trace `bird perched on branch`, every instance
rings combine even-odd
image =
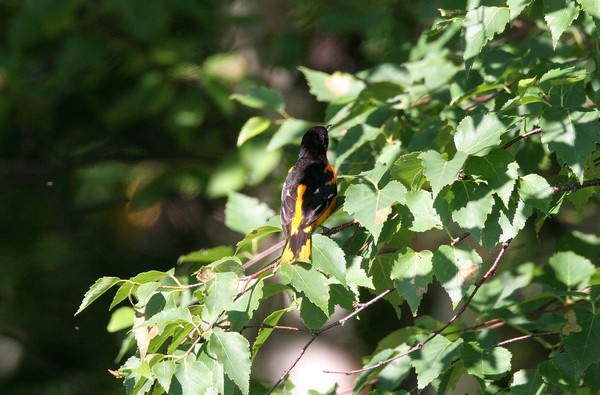
[[[319,225],[325,221],[334,208],[337,194],[337,180],[336,171],[327,159],[328,139],[328,132],[332,125],[313,127],[306,132],[302,139],[298,161],[289,171],[282,189],[281,219],[282,227],[287,239],[281,258],[281,263],[291,263],[297,260],[309,260],[311,253],[311,234]]]

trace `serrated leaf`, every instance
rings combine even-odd
[[[393,261],[395,257],[395,254],[382,254],[375,257],[370,263],[369,274],[372,279],[375,289],[375,293],[380,293],[395,287],[394,281],[391,278],[391,272]],[[399,293],[393,292],[384,298],[391,304],[399,319],[401,316],[401,311],[400,307],[403,302],[403,299]]]
[[[554,271],[558,280],[567,286],[569,290],[575,290],[580,289],[589,285],[589,281],[592,275],[597,271],[591,261],[571,251],[556,252],[549,260],[549,264]]]
[[[299,144],[303,135],[315,124],[307,121],[291,118],[293,119],[286,119],[272,137],[267,147],[267,150],[274,150],[282,147],[288,144]]]
[[[579,8],[574,1],[564,0],[544,0],[544,18],[550,29],[552,37],[553,47],[555,49],[561,36],[578,16],[579,12]]]
[[[311,94],[315,96],[317,100],[325,102],[331,102],[340,99],[351,99],[356,98],[361,91],[366,87],[365,83],[350,74],[340,72],[336,72],[330,75],[326,73],[309,69],[305,67],[299,67],[299,69],[305,76],[308,82]]]
[[[121,281],[121,279],[117,277],[102,277],[95,282],[86,293],[78,309],[75,314],[76,315],[78,314],[90,305],[94,301],[103,294],[115,285]]]
[[[435,198],[444,186],[451,184],[457,179],[458,175],[464,164],[468,156],[462,152],[457,152],[452,160],[448,161],[446,154],[440,154],[435,151],[427,151],[419,155],[419,158],[422,159],[424,168],[424,173],[431,185],[434,198]]]
[[[242,127],[237,140],[237,147],[239,147],[252,138],[259,135],[268,129],[271,123],[270,119],[258,116],[256,116],[248,119]]]
[[[161,386],[162,386],[166,393],[169,393],[172,378],[174,373],[176,369],[176,364],[171,360],[167,359],[159,362],[152,367],[152,372],[158,381]]]
[[[400,294],[408,303],[414,316],[416,316],[421,299],[426,292],[429,284],[432,280],[433,274],[432,258],[433,254],[427,250],[416,252],[408,248],[398,253],[393,261],[393,266],[391,272],[391,279],[394,280],[397,290]]]
[[[193,323],[193,319],[190,312],[187,308],[179,307],[174,308],[169,308],[161,311],[156,314],[149,319],[141,322],[141,324],[135,326],[138,328],[147,327],[157,325],[163,325],[169,323]]]
[[[485,180],[495,194],[497,194],[504,204],[507,207],[518,176],[519,165],[514,160],[513,156],[504,150],[496,149],[491,151],[486,155],[482,157],[470,157],[465,164],[465,173],[475,180]]]
[[[169,273],[164,272],[155,270],[140,273],[135,276],[130,278],[130,281],[136,283],[145,283],[154,282],[159,280],[170,276]]]
[[[417,374],[418,388],[423,389],[451,365],[454,360],[458,358],[460,347],[462,343],[462,338],[452,342],[442,335],[438,335],[421,348],[411,355],[411,364],[415,369]],[[416,337],[418,341],[422,341],[426,339],[426,335],[420,335]]]
[[[552,109],[544,112],[540,120],[540,125],[542,129],[542,142],[547,145],[548,149],[552,152],[556,152],[557,156],[567,164],[580,181],[583,181],[585,164],[588,157],[595,149],[597,143],[600,142],[600,126],[598,119],[600,115],[600,111],[579,111],[568,109]]]
[[[225,207],[225,225],[231,229],[239,232],[245,234],[260,226],[265,224],[267,220],[275,215],[275,212],[266,204],[255,198],[247,196],[237,192],[233,192],[228,195],[228,200]]]
[[[419,156],[421,152],[411,152],[411,153],[403,155],[396,160],[392,169],[393,178],[401,182],[406,186],[411,187],[411,189],[415,189],[414,187],[418,186],[422,178],[424,168],[422,160]]]
[[[228,310],[228,315],[231,327],[230,330],[235,332],[240,331],[247,322],[252,318],[254,311],[258,308],[263,297],[263,290],[264,282],[261,280],[253,280],[251,284],[248,285],[244,294],[232,303]]]
[[[434,207],[434,202],[430,192],[422,190],[416,190],[406,192],[406,205],[414,218],[412,223],[409,229],[414,232],[423,232],[433,228],[441,229],[443,225],[441,220]]]
[[[503,31],[510,18],[510,12],[508,8],[504,7],[494,7],[480,6],[467,12],[467,14],[463,22],[463,33],[464,47],[463,58],[469,68],[472,63],[474,58],[479,54],[488,41],[489,41],[497,34]]]
[[[328,314],[329,294],[329,287],[326,278],[318,271],[312,265],[300,262],[292,264],[282,264],[280,267],[280,272],[284,279],[297,290],[303,293],[308,299],[322,310],[326,314]]]
[[[261,347],[267,340],[271,334],[275,330],[271,327],[277,325],[279,321],[284,314],[290,310],[289,306],[288,308],[277,310],[271,313],[265,318],[252,347],[252,361],[253,361]]]
[[[577,323],[581,328],[581,332],[571,332],[564,341],[565,347],[572,359],[576,362],[584,369],[591,364],[600,361],[600,343],[596,340],[600,338],[600,315],[595,314],[587,310],[581,309],[575,309]]]
[[[211,320],[215,319],[232,304],[234,296],[237,294],[238,290],[239,279],[236,274],[229,272],[224,272],[222,273],[216,273],[214,278],[207,282],[205,293],[206,295],[204,300],[208,314]]]
[[[179,264],[188,262],[204,264],[213,262],[222,258],[233,254],[233,250],[231,246],[219,246],[208,249],[203,249],[191,252],[185,255],[180,256],[178,259]]]
[[[518,192],[520,197],[526,205],[541,210],[542,212],[547,213],[552,199],[552,190],[550,186],[544,178],[536,174],[528,174],[520,179]]]
[[[500,204],[495,204],[492,211],[488,216],[483,231],[483,239],[489,252],[498,242],[505,242],[515,237],[521,229],[523,229],[527,220],[531,215],[533,211],[532,207],[526,204],[521,200],[515,201],[509,201],[508,208]]]
[[[505,375],[511,368],[511,360],[512,354],[506,349],[502,347],[482,348],[475,342],[468,342],[463,345],[460,354],[465,367],[469,373],[482,379],[498,379]]]
[[[237,243],[236,248],[236,254],[247,247],[253,244],[253,242],[257,241],[267,236],[281,231],[280,227],[269,225],[263,225],[253,230],[246,235],[241,241]]]
[[[471,285],[475,282],[478,276],[482,260],[478,253],[473,249],[458,247],[454,247],[446,245],[442,245],[434,254],[432,259],[433,265],[433,271],[436,277],[451,298],[453,308],[455,308]]]
[[[452,211],[452,219],[465,230],[470,232],[475,239],[481,241],[481,233],[485,226],[486,219],[491,212],[494,204],[493,192],[490,187],[484,184],[478,184],[472,181],[462,181],[453,184],[451,188],[454,197],[448,206]]]
[[[541,395],[546,394],[546,386],[542,379],[542,378],[537,369],[523,369],[516,372],[513,377],[510,389],[512,395]]]
[[[234,94],[230,96],[230,99],[236,100],[248,107],[264,110],[270,110],[280,112],[284,111],[284,102],[283,97],[280,92],[260,86],[251,88],[249,93],[245,95],[241,94]]]
[[[249,394],[250,364],[250,347],[248,342],[241,334],[234,332],[228,332],[214,331],[209,338],[209,351],[216,356],[219,362],[223,364],[224,370],[227,375],[240,389],[243,394]]]
[[[115,310],[111,316],[110,320],[107,326],[107,331],[113,333],[123,329],[129,328],[133,326],[134,318],[135,314],[134,309],[128,306],[124,306]]]
[[[346,285],[346,273],[345,256],[344,252],[335,241],[328,237],[318,234],[314,234],[312,237],[312,250],[311,263],[316,267],[321,269],[326,274],[331,275],[338,280],[341,284]]]
[[[399,181],[390,181],[385,187],[379,190],[365,184],[351,185],[346,191],[345,195],[344,210],[350,214],[364,226],[373,235],[375,244],[379,237],[384,223],[391,212],[391,204],[398,202],[405,202],[405,197],[406,189]]]
[[[467,116],[460,121],[454,136],[454,142],[458,151],[466,153],[467,155],[480,156],[484,156],[492,149],[499,146],[501,134],[506,133],[507,127],[495,114],[489,114],[481,115]]]
[[[177,364],[177,368],[172,378],[171,383],[170,394],[177,395],[191,395],[204,394],[208,389],[212,387],[213,379],[212,373],[204,363],[197,361],[193,361],[189,359],[184,359],[182,363]]]
[[[577,1],[585,12],[591,16],[597,19],[600,19],[600,4],[598,0],[577,0]]]
[[[510,19],[513,20],[519,16],[524,8],[525,8],[533,1],[531,0],[507,0],[507,4],[510,10]]]
[[[361,265],[364,260],[360,257],[356,256],[356,257],[351,258],[351,262],[348,267],[346,277],[349,287],[356,293],[358,293],[358,287],[363,287],[371,289],[375,288],[373,284],[372,278],[369,277],[366,272]]]
[[[136,287],[133,283],[129,282],[124,282],[118,289],[113,299],[109,308],[109,310],[112,310],[116,305],[130,296]]]
[[[541,363],[538,368],[539,372],[548,384],[562,389],[572,394],[576,394],[582,370],[567,353],[558,353]]]
[[[308,299],[304,297],[301,299],[300,310],[300,316],[302,320],[307,327],[312,330],[316,330],[322,327],[327,321],[333,311],[325,313]]]

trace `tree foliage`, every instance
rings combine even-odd
[[[478,4],[463,10],[441,10],[441,14],[411,47],[406,63],[384,63],[356,73],[319,71],[300,67],[313,98],[325,105],[324,124],[332,123],[332,159],[340,174],[340,205],[327,224],[334,227],[315,237],[311,264],[280,265],[250,277],[246,262],[263,240],[280,229],[277,218],[270,218],[276,208],[238,193],[229,194],[225,224],[244,236],[235,249],[225,246],[182,256],[183,270],[151,271],[128,278],[103,277],[86,294],[78,313],[111,288],[116,290],[111,307],[129,302],[112,314],[115,327],[130,329],[124,344],[136,350],[114,374],[123,379],[128,393],[229,393],[235,388],[243,394],[251,393],[251,363],[283,315],[296,309],[313,335],[310,341],[378,303],[391,303],[397,314],[405,301],[416,318],[413,325],[390,332],[364,360],[364,368],[357,371],[355,394],[366,388],[396,390],[414,368],[418,390],[430,387],[442,394],[450,391],[463,376],[470,375],[488,392],[540,393],[546,391],[597,391],[600,361],[597,305],[600,293],[598,263],[600,236],[565,229],[555,246],[549,246],[544,232],[547,226],[565,226],[573,212],[584,213],[591,199],[597,200],[600,154],[598,28],[600,3],[593,1],[528,0],[492,5]],[[263,85],[235,93],[230,99],[258,111],[242,126],[237,143],[240,149],[260,137],[269,136],[266,156],[298,141],[310,121],[289,116],[284,96]],[[434,282],[442,286],[456,311],[452,319],[444,321],[420,314],[419,308]],[[255,340],[243,336],[244,328],[262,303],[280,292],[289,295],[291,305],[267,315]],[[543,348],[544,358],[523,368],[515,368],[512,345],[517,342],[537,344]],[[327,324],[336,305],[351,311],[346,318]],[[467,308],[477,316],[472,324],[460,319]],[[439,243],[420,248],[426,238],[435,238]],[[265,388],[277,391],[288,371],[279,382]]]

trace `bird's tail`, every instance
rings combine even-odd
[[[297,260],[307,261],[310,257],[311,253],[311,232],[306,232],[301,231],[290,236],[283,250],[281,258],[281,263],[291,263]]]

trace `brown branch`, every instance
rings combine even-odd
[[[475,295],[484,283],[496,272],[497,268],[511,241],[510,239],[502,244],[502,247],[492,265],[484,275],[484,276],[475,283],[475,287],[469,296],[455,315],[444,325],[440,328],[432,332],[432,334],[425,340],[417,344],[405,352],[399,354],[370,366],[355,370],[349,371],[324,371],[324,373],[329,373],[349,375],[375,369],[414,352],[420,349],[446,329],[458,319],[466,310],[466,309]]]
[[[476,97],[472,100],[476,102],[463,110],[467,111],[471,111],[475,109],[481,105],[482,104],[486,103],[500,95],[501,93],[505,91],[504,89],[500,89],[490,95],[481,97]]]
[[[511,146],[517,142],[521,140],[529,137],[533,135],[538,134],[542,131],[540,127],[534,129],[533,130],[522,135],[520,135],[510,140],[501,147],[503,149],[507,149]]]
[[[284,372],[267,394],[271,394],[286,378],[302,357],[308,348],[316,339],[322,333],[338,326],[343,326],[349,320],[354,317],[367,308],[374,304],[374,303],[388,295],[395,290],[395,288],[391,288],[384,291],[367,302],[361,303],[357,309],[353,312],[335,322],[332,323],[320,329],[310,332],[314,334],[309,341],[305,344],[300,353],[291,366],[287,369]],[[295,330],[300,330],[300,328],[295,328],[291,327]],[[285,329],[290,329],[289,327]]]
[[[568,184],[564,185],[552,186],[552,192],[554,193],[567,192],[565,191],[573,192],[586,187],[593,187],[600,186],[600,179],[592,179],[590,180],[584,181],[580,183]]]
[[[451,239],[451,246],[454,246],[459,243],[463,240],[469,236],[470,236],[470,232],[465,232],[459,236],[455,238]]]
[[[508,344],[519,341],[531,338],[543,336],[547,336],[560,334],[560,332],[558,331],[553,331],[551,332],[547,332],[533,333],[526,335],[520,336],[502,341],[496,344],[494,347],[502,346]]]

